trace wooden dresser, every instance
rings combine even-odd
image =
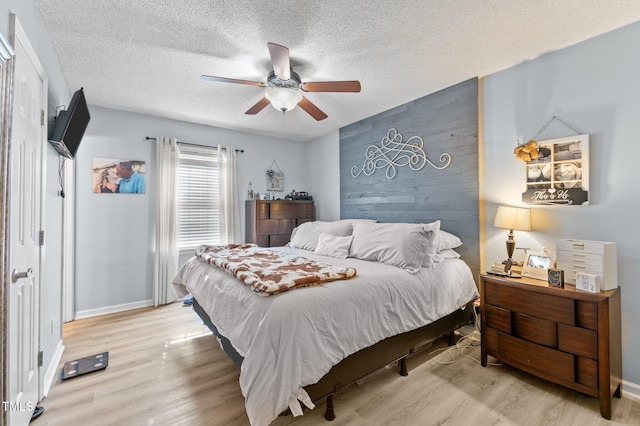
[[[314,202],[303,200],[298,201],[288,200],[247,200],[245,204],[245,241],[248,243],[255,243],[263,247],[283,246],[289,242],[292,230],[297,226],[305,222],[314,221]]]
[[[619,288],[595,294],[578,291],[571,285],[566,285],[564,289],[549,287],[546,282],[527,278],[514,279],[489,275],[481,275],[481,364],[486,367],[488,354],[505,363],[552,382],[598,398],[602,417],[612,419],[612,396],[621,397],[621,320]]]

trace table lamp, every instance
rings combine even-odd
[[[530,209],[506,206],[499,206],[496,215],[493,225],[498,228],[508,229],[510,230],[506,244],[507,253],[508,257],[506,262],[510,265],[513,261],[512,257],[515,249],[514,230],[529,231],[531,230],[531,218]]]

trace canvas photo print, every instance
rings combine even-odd
[[[127,160],[108,158],[93,158],[93,193],[105,193],[109,194],[120,193],[141,194],[145,194],[145,162],[138,160]]]

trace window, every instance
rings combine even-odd
[[[182,145],[178,159],[178,187],[179,191],[178,226],[178,248],[182,250],[193,249],[202,244],[222,244],[220,207],[221,197],[219,186],[219,158],[215,149]]]

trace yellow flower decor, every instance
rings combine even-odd
[[[531,140],[525,144],[520,145],[515,148],[514,153],[517,158],[525,162],[529,162],[538,158],[539,154],[537,147],[537,143],[535,140]]]

